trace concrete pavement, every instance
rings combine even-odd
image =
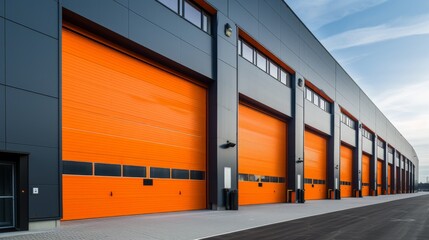
[[[318,215],[354,208],[366,206],[419,196],[428,195],[428,193],[414,193],[412,194],[384,195],[376,197],[352,198],[347,198],[340,200],[320,200],[308,201],[304,204],[275,204],[248,206],[240,207],[240,211],[211,211],[207,210],[143,215],[97,219],[61,222],[61,227],[55,230],[44,232],[29,232],[7,233],[0,234],[0,238],[21,240],[30,239],[141,239],[196,239],[219,235],[273,224]]]

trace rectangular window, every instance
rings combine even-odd
[[[270,60],[269,62],[269,74],[273,77],[277,79],[278,79],[278,66],[272,62]]]
[[[204,31],[208,33],[210,33],[211,28],[209,19],[211,18],[205,13],[203,13],[202,29]]]
[[[197,180],[205,180],[205,172],[203,171],[191,170],[190,173],[190,177],[191,175],[190,179]]]
[[[87,162],[67,161],[63,161],[63,174],[83,175],[92,175],[93,173],[93,168],[92,163]]]
[[[267,68],[267,60],[263,55],[258,52],[256,54],[256,59],[257,65],[259,68],[265,72],[266,72]]]
[[[153,178],[170,178],[170,169],[168,168],[157,168],[151,167],[150,170],[150,177]]]
[[[327,110],[326,107],[326,101],[321,98],[320,98],[319,102],[320,100],[320,108],[325,111]]]
[[[162,4],[190,22],[205,32],[210,33],[211,29],[211,20],[210,15],[198,6],[187,0],[157,0]]]
[[[201,12],[199,9],[189,2],[188,1],[184,1],[184,18],[186,19],[198,27],[201,28],[202,21],[202,17]]]
[[[242,42],[239,38],[238,43],[238,52],[239,56],[242,56],[242,50],[241,52],[242,46]]]
[[[312,102],[312,95],[313,95],[311,90],[308,88],[307,87],[305,91],[306,93],[306,99],[311,102]]]
[[[259,68],[285,85],[290,87],[290,82],[291,74],[286,71],[286,70],[282,68],[273,61],[250,45],[241,39],[238,39],[238,55],[244,58],[255,65]]]
[[[319,106],[319,96],[315,94],[314,93],[313,99],[313,103],[317,106]]]
[[[288,77],[288,73],[283,70],[281,70],[280,73],[280,81],[284,84],[288,86],[290,86]]]
[[[95,163],[94,165],[95,171],[95,175],[98,176],[121,176],[121,165],[113,164]]]
[[[189,179],[189,170],[176,169],[172,169],[172,178],[175,179]]]
[[[243,42],[242,47],[242,57],[251,62],[251,63],[255,62],[253,60],[253,50],[247,43]]]
[[[249,179],[249,175],[247,174],[239,174],[239,181],[248,181]]]
[[[178,9],[179,3],[178,5],[178,0],[157,0],[161,3],[170,9],[177,13],[178,13]]]
[[[146,176],[146,167],[140,166],[134,166],[124,165],[123,168],[123,176],[126,177],[140,177],[145,178]]]

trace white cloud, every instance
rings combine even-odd
[[[428,93],[429,85],[429,81],[424,81],[419,83],[410,82],[404,85],[400,88],[396,88],[381,92],[372,98],[376,104],[388,118],[409,141],[416,145],[429,144],[429,112],[423,111],[429,107],[429,98]],[[427,160],[429,164],[429,159],[427,159]]]
[[[398,19],[390,24],[389,25],[385,24],[371,27],[360,28],[347,31],[331,36],[321,40],[325,47],[331,51],[370,44],[383,41],[418,35],[429,34],[429,15],[425,15],[423,16],[418,16],[411,19]]]
[[[318,1],[310,0],[285,0],[286,3],[301,17],[308,27],[314,31],[327,24],[331,23],[358,12],[363,11],[367,9],[383,3],[388,0],[340,0],[342,1],[334,0],[316,0]]]

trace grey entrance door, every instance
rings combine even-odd
[[[0,163],[0,229],[9,228],[15,227],[15,187],[14,164]]]

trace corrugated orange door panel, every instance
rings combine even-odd
[[[383,162],[379,160],[377,160],[377,194],[380,195],[382,194],[382,170]]]
[[[341,145],[340,152],[341,156],[340,167],[340,177],[341,185],[340,189],[341,193],[341,197],[351,197],[352,195],[352,172],[353,166],[352,168],[353,160],[353,149],[343,145]]]
[[[287,127],[285,122],[247,106],[239,104],[238,141],[238,172],[242,175],[250,175],[255,176],[253,180],[248,179],[239,181],[239,205],[286,202],[286,185],[285,181],[279,181],[279,179],[286,180],[286,149]],[[266,179],[272,179],[277,180],[277,182],[266,180],[267,182],[258,181],[262,176],[266,176]]]
[[[369,196],[370,194],[370,156],[363,154],[362,157],[362,195],[365,196]]]
[[[388,175],[387,173],[388,177],[387,175],[388,179],[387,177],[388,187],[388,194],[389,194],[393,193],[391,191],[391,177],[392,165],[390,164],[388,164]]]
[[[405,173],[405,169],[402,169],[402,193],[405,193],[406,191],[405,185],[406,183]]]
[[[327,197],[326,170],[327,148],[327,140],[323,137],[312,132],[306,130],[304,138],[304,174],[305,182],[304,180],[305,200],[326,199]]]
[[[206,171],[206,89],[153,66],[68,30],[63,28],[62,35],[62,153],[64,160],[138,166],[172,168]],[[183,210],[202,209],[206,207],[206,181],[166,179],[155,179],[153,187],[143,186],[141,178],[137,179],[117,177],[63,175],[63,219],[76,219]]]

